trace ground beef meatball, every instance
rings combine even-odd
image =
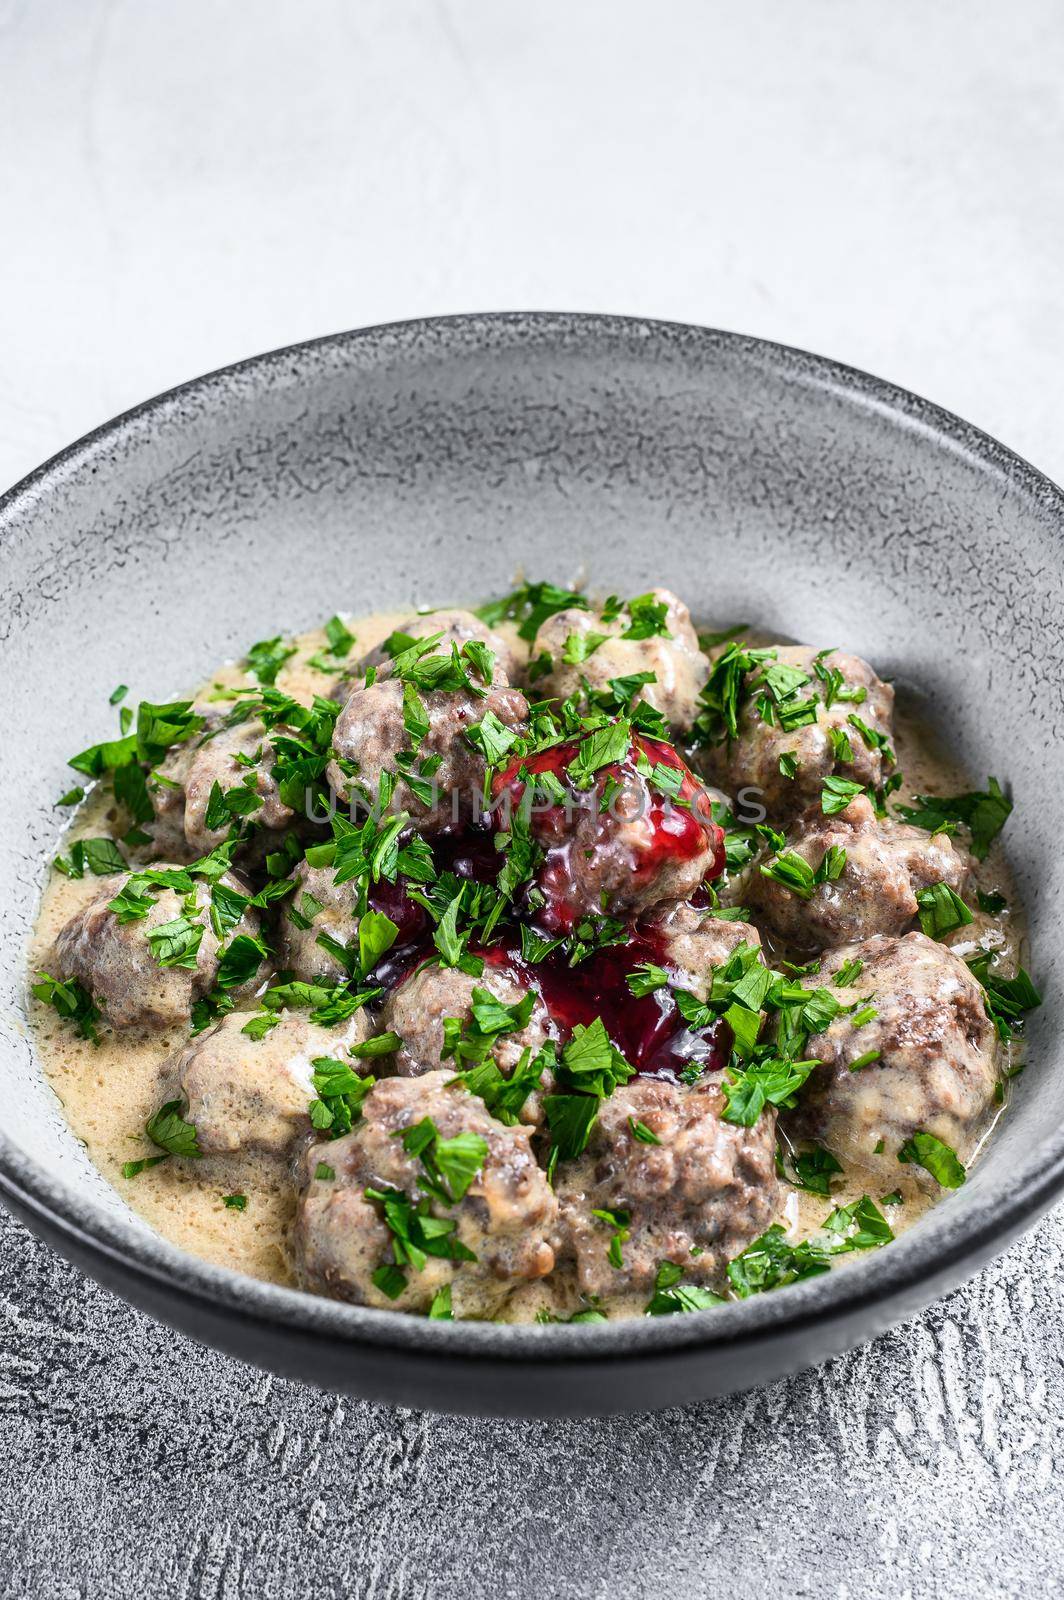
[[[836,816],[825,816],[819,804],[802,814],[787,835],[786,847],[817,868],[830,848],[845,849],[846,863],[839,877],[818,885],[809,899],[757,871],[751,873],[745,892],[746,900],[760,913],[775,936],[803,956],[877,934],[900,935],[911,925],[919,910],[915,893],[941,881],[961,896],[969,883],[970,863],[945,834],[931,835],[920,828],[877,817],[868,796],[860,795]]]
[[[297,886],[290,898],[283,902],[277,928],[277,955],[279,968],[292,971],[298,980],[327,984],[345,980],[349,975],[338,960],[316,941],[323,932],[343,946],[356,937],[358,929],[356,910],[359,898],[359,886],[357,881],[335,884],[335,870],[332,866],[315,868],[303,859],[291,874]],[[311,924],[304,929],[291,918],[293,911]],[[320,905],[320,910],[314,911],[310,900]]]
[[[347,1049],[367,1036],[368,1026],[362,1011],[333,1029],[317,1026],[298,1013],[283,1012],[277,1025],[259,1039],[243,1033],[248,1014],[234,1011],[162,1065],[164,1082],[174,1083],[187,1102],[186,1118],[195,1125],[200,1152],[210,1154],[255,1149],[278,1155],[286,1154],[298,1136],[310,1132],[309,1104],[316,1097],[312,1081],[313,1059],[326,1057],[347,1061]],[[353,1063],[360,1074],[367,1070]]]
[[[455,969],[429,966],[415,972],[394,988],[380,1013],[380,1032],[394,1031],[403,1041],[394,1058],[399,1075],[413,1076],[447,1067],[452,1074],[466,1064],[462,1061],[443,1061],[443,1018],[458,1017],[466,1028],[472,1021],[473,990],[483,988],[508,1007],[522,1002],[529,991],[501,968],[486,963],[482,976],[474,977]],[[542,1003],[537,996],[528,1025],[516,1031],[499,1034],[490,1053],[506,1077],[511,1074],[527,1048],[536,1054],[548,1037],[549,1019]],[[551,1091],[553,1079],[545,1071],[538,1091],[527,1099],[521,1113],[522,1120],[536,1124],[541,1120],[540,1095]]]
[[[516,651],[506,636],[483,623],[473,612],[459,609],[444,609],[422,614],[415,614],[396,624],[394,631],[419,639],[442,632],[437,649],[449,653],[453,644],[462,645],[473,639],[484,644],[495,654],[496,664],[506,682],[513,681],[521,663]],[[361,664],[363,668],[370,665],[386,665],[391,658],[381,645],[368,653]]]
[[[158,850],[190,860],[207,853],[226,838],[231,823],[228,818],[221,827],[208,828],[205,818],[215,782],[223,792],[250,783],[261,800],[260,807],[248,813],[248,820],[263,829],[278,830],[290,824],[294,814],[280,799],[274,779],[269,775],[274,758],[264,724],[253,719],[227,728],[217,722],[217,730],[176,747],[159,769],[160,777],[150,782],[156,814],[152,837]]]
[[[574,608],[556,613],[539,628],[532,654],[535,661],[545,653],[553,662],[550,671],[535,679],[536,694],[566,698],[580,691],[585,681],[594,689],[607,688],[610,680],[644,672],[654,672],[654,681],[644,686],[636,696],[659,711],[675,729],[689,730],[698,712],[698,697],[709,673],[709,659],[701,652],[687,606],[668,589],[656,589],[646,598],[665,607],[664,624],[668,633],[628,639],[625,634],[633,628],[633,616],[626,610],[608,622],[599,612]],[[590,635],[607,636],[584,659],[570,663],[564,658],[590,647]]]
[[[200,879],[195,879],[196,912],[185,913],[183,896],[173,889],[148,890],[157,896],[146,917],[122,923],[108,905],[128,884],[133,873],[108,878],[101,893],[67,922],[55,940],[55,975],[77,980],[91,993],[107,1022],[114,1028],[138,1026],[166,1027],[189,1021],[193,1002],[205,995],[214,984],[222,946],[210,923],[210,887]],[[186,915],[203,928],[193,967],[159,965],[148,937],[153,931]],[[257,914],[249,908],[227,937],[227,941],[243,934],[258,935],[259,925]],[[226,873],[220,881],[240,894],[251,896],[251,888],[234,874]],[[231,991],[238,999],[246,990]],[[152,870],[180,870],[157,866]]]
[[[584,1295],[603,1297],[632,1292],[650,1295],[659,1266],[666,1260],[682,1267],[689,1283],[718,1286],[726,1264],[771,1223],[777,1196],[774,1114],[766,1110],[752,1129],[722,1122],[723,1094],[712,1079],[689,1086],[643,1076],[618,1089],[603,1102],[585,1154],[560,1168],[556,1181],[561,1209],[561,1236],[575,1260],[579,1288]],[[622,1268],[611,1264],[608,1254],[614,1230],[592,1212],[596,1211],[627,1212],[630,1236],[621,1244]],[[647,1143],[633,1136],[632,1122],[643,1123],[661,1143]]]
[[[746,699],[740,715],[738,738],[719,747],[709,758],[710,773],[743,805],[758,799],[772,822],[786,820],[820,798],[824,779],[835,773],[870,787],[879,787],[891,766],[878,741],[892,745],[893,687],[882,682],[868,665],[857,656],[836,650],[824,655],[806,646],[779,646],[775,652],[775,663],[805,673],[809,681],[797,691],[797,700],[817,700],[816,721],[785,732],[778,719],[766,720],[759,709],[764,669],[774,663],[763,663],[746,674]],[[865,690],[864,700],[839,699],[817,673],[817,662],[824,673],[841,673],[843,693]],[[797,764],[792,778],[780,770],[781,756]],[[847,719],[853,714],[870,729],[867,737]]]
[[[458,1087],[448,1087],[448,1073],[434,1071],[415,1078],[394,1078],[378,1083],[364,1101],[362,1119],[348,1136],[310,1147],[303,1162],[304,1180],[293,1237],[295,1264],[304,1288],[359,1304],[417,1312],[427,1311],[437,1291],[450,1284],[455,1317],[491,1317],[517,1285],[545,1277],[553,1268],[558,1202],[531,1150],[527,1128],[503,1126],[488,1113],[482,1101]],[[430,1255],[423,1270],[407,1269],[407,1285],[394,1300],[372,1281],[375,1271],[394,1261],[392,1239],[379,1203],[365,1199],[366,1188],[398,1190],[416,1204],[426,1199],[432,1216],[455,1219],[454,1237],[477,1259],[463,1262]],[[422,1187],[425,1171],[419,1158],[406,1152],[399,1134],[429,1118],[442,1141],[470,1134],[486,1141],[486,1155],[465,1196],[448,1205]]]
[[[432,795],[417,794],[404,779],[397,783],[388,808],[389,812],[408,811],[420,833],[431,833],[477,815],[485,776],[484,756],[462,736],[466,730],[482,721],[490,713],[512,730],[524,726],[529,707],[521,691],[508,686],[496,668],[497,683],[480,695],[467,690],[431,690],[419,695],[430,727],[415,751],[418,767],[439,757],[439,764],[425,781],[431,785]],[[328,765],[329,781],[342,801],[376,799],[384,772],[397,773],[396,757],[412,748],[411,736],[405,727],[403,685],[393,677],[383,677],[372,685],[353,689],[337,720],[333,744],[337,758]],[[339,760],[354,766],[354,777],[345,772]]]
[[[915,931],[901,938],[878,936],[835,950],[824,959],[820,975],[805,980],[809,986],[825,985],[844,1006],[875,1006],[875,1017],[854,1028],[851,1012],[840,1014],[825,1031],[809,1040],[807,1055],[822,1062],[808,1082],[792,1120],[796,1133],[817,1139],[844,1163],[859,1163],[893,1185],[899,1175],[898,1150],[914,1132],[928,1132],[949,1145],[964,1163],[970,1157],[987,1122],[999,1076],[995,1032],[986,1015],[981,987],[964,963],[946,947]],[[832,987],[833,974],[855,958],[864,965],[851,987]],[[854,1071],[854,1063],[875,1053],[877,1057]],[[921,1178],[918,1166],[906,1165],[904,1172]]]
[[[545,852],[536,885],[546,900],[545,924],[566,933],[584,918],[605,916],[632,920],[663,903],[689,898],[705,879],[718,876],[724,865],[723,831],[713,822],[709,797],[674,749],[666,743],[636,734],[622,759],[599,769],[587,791],[571,788],[568,768],[579,756],[581,741],[571,741],[526,758],[518,758],[498,775],[494,788],[500,827],[505,830],[520,808],[526,782],[545,772],[569,790],[567,802],[534,805],[530,818],[532,831]],[[676,792],[669,794],[655,775],[657,768],[667,769]]]
[[[694,993],[703,1000],[708,996],[714,970],[725,964],[740,945],[760,947],[760,934],[755,926],[741,921],[720,918],[711,911],[696,908],[685,902],[658,907],[641,925],[655,940],[660,940],[663,964],[677,969],[676,983]]]

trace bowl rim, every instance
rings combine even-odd
[[[921,1227],[837,1271],[702,1313],[571,1326],[438,1321],[326,1299],[217,1267],[153,1234],[142,1235],[92,1202],[88,1193],[50,1174],[21,1150],[0,1127],[0,1191],[23,1219],[107,1279],[225,1313],[246,1324],[342,1343],[422,1352],[445,1363],[493,1360],[508,1364],[605,1363],[693,1351],[747,1353],[780,1334],[839,1324],[855,1314],[891,1300],[907,1308],[885,1320],[897,1320],[961,1279],[1028,1227],[1064,1192],[1064,1127],[1011,1172],[1008,1190],[990,1189],[954,1219],[947,1195],[930,1213],[938,1220],[933,1234]],[[111,443],[149,433],[193,395],[208,409],[226,407],[233,378],[291,370],[291,382],[314,354],[377,353],[394,362],[423,359],[420,343],[429,335],[436,342],[433,357],[468,353],[471,336],[482,356],[511,349],[521,334],[582,345],[640,338],[648,358],[675,341],[706,352],[723,351],[749,365],[835,395],[846,403],[878,411],[897,426],[917,431],[1009,485],[1064,528],[1064,493],[1046,475],[993,437],[909,390],[827,357],[753,336],[679,322],[602,313],[513,311],[457,314],[383,323],[282,346],[219,368],[157,394],[103,423],[43,462],[0,497],[0,546],[57,481],[87,465]]]

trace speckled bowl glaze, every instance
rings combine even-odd
[[[756,1384],[869,1339],[957,1284],[1031,1223],[1064,1188],[1064,1101],[1059,1008],[1064,857],[1057,840],[1064,746],[1064,498],[1044,477],[975,429],[909,394],[829,361],[734,335],[688,327],[573,315],[469,316],[369,329],[266,355],[196,381],[119,418],[48,463],[0,502],[4,603],[0,615],[0,672],[11,693],[0,778],[0,1079],[4,1102],[0,1181],[6,1203],[87,1271],[155,1314],[256,1364],[366,1396],[439,1410],[540,1415],[638,1410]],[[597,1326],[519,1327],[431,1322],[314,1299],[212,1268],[154,1236],[92,1168],[44,1083],[25,1026],[23,949],[58,823],[52,800],[68,785],[65,756],[110,729],[106,695],[119,676],[155,699],[195,682],[219,659],[280,628],[307,628],[334,610],[465,600],[507,589],[516,569],[565,581],[585,573],[623,593],[662,583],[680,592],[705,624],[753,617],[772,630],[858,649],[886,675],[921,685],[929,713],[976,772],[1009,780],[1018,803],[1007,841],[1027,904],[1044,1006],[1030,1024],[1030,1058],[1002,1127],[967,1184],[894,1245],[829,1276],[708,1313]]]

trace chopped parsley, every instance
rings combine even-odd
[[[172,1155],[187,1159],[197,1159],[202,1156],[195,1126],[182,1116],[183,1102],[178,1099],[164,1104],[145,1124],[145,1134],[163,1153],[124,1163],[121,1170],[123,1178],[131,1179]]]
[[[347,1063],[331,1057],[317,1057],[312,1060],[312,1081],[317,1097],[309,1103],[310,1124],[318,1131],[328,1133],[330,1138],[336,1138],[348,1133],[361,1116],[363,1102],[376,1081],[373,1075],[361,1076]]]
[[[831,1192],[831,1180],[844,1169],[831,1152],[816,1145],[812,1150],[795,1155],[793,1162],[795,1186],[814,1194],[829,1196]]]
[[[777,882],[804,900],[811,899],[821,883],[838,880],[846,865],[846,849],[832,845],[825,852],[818,867],[814,869],[807,859],[791,848],[780,850],[774,858],[760,866],[760,874]]]
[[[398,1130],[394,1136],[401,1139],[404,1150],[418,1159],[423,1169],[418,1181],[422,1187],[446,1204],[455,1204],[463,1199],[484,1163],[488,1152],[487,1141],[480,1135],[466,1130],[444,1140],[431,1118],[427,1117],[409,1128]]]
[[[631,1236],[631,1213],[626,1209],[613,1210],[592,1208],[591,1215],[606,1224],[612,1233],[607,1252],[607,1257],[611,1265],[618,1270],[623,1269],[623,1246]]]
[[[270,639],[260,641],[251,646],[247,654],[246,662],[248,672],[255,676],[259,683],[265,687],[274,687],[279,672],[284,665],[295,653],[295,647],[287,644],[280,635]]]
[[[457,1238],[457,1221],[452,1217],[439,1218],[432,1214],[428,1197],[417,1203],[398,1189],[369,1187],[364,1190],[364,1197],[378,1208],[389,1231],[394,1262],[381,1265],[372,1275],[372,1281],[388,1298],[397,1299],[406,1287],[406,1267],[418,1272],[424,1269],[429,1257],[471,1262],[477,1259],[474,1253]]]
[[[41,973],[37,982],[31,986],[32,995],[44,1004],[51,1005],[62,1018],[73,1023],[79,1035],[95,1044],[99,1042],[98,1030],[96,1025],[100,1018],[100,1013],[90,993],[76,979],[58,980],[46,973]]]
[[[939,882],[916,892],[921,930],[926,936],[939,940],[961,927],[972,923],[974,917],[965,902],[944,882]]]
[[[832,774],[824,780],[821,796],[821,810],[826,815],[833,815],[845,810],[853,799],[865,792],[863,785]]]
[[[146,936],[152,955],[159,966],[195,970],[199,949],[205,929],[202,923],[183,914],[147,930]]]
[[[544,622],[560,611],[571,609],[588,610],[588,601],[576,591],[560,588],[547,582],[525,583],[503,599],[478,607],[475,614],[489,626],[493,627],[503,620],[519,622],[518,632],[520,637],[531,644]]]
[[[982,986],[985,1010],[1001,1039],[1007,1042],[1022,1025],[1024,1017],[1029,1012],[1040,1007],[1042,1000],[1026,970],[1020,967],[1014,977],[1006,977],[995,969],[992,952],[982,952],[967,961],[969,968]]]
[[[669,982],[668,973],[661,967],[649,962],[637,964],[627,976],[627,985],[632,995],[638,998],[643,997],[667,986]]]
[[[686,1285],[682,1283],[684,1269],[670,1260],[660,1263],[655,1279],[654,1292],[645,1309],[645,1315],[656,1316],[693,1312],[726,1304],[722,1297],[710,1290],[697,1285]]]
[[[1012,810],[1012,801],[1003,792],[997,779],[990,777],[986,790],[945,798],[915,796],[912,806],[898,806],[899,813],[904,820],[931,833],[953,833],[959,823],[969,829],[971,852],[979,860],[985,859],[991,845],[1000,832]]]
[[[958,1188],[966,1181],[965,1169],[952,1148],[929,1132],[918,1131],[903,1143],[898,1153],[898,1160],[902,1163],[912,1163],[923,1168],[944,1188]]]

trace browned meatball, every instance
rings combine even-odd
[[[970,1158],[987,1123],[999,1075],[995,1032],[986,1015],[981,987],[964,963],[946,947],[915,931],[899,939],[880,935],[834,951],[825,958],[820,975],[804,980],[811,986],[832,984],[832,976],[853,959],[864,963],[852,986],[830,989],[837,1000],[848,1007],[858,1002],[858,1012],[842,1013],[807,1045],[807,1055],[824,1063],[810,1077],[793,1120],[796,1130],[820,1140],[838,1159],[870,1168],[891,1183],[899,1176],[898,1150],[914,1132],[928,1132],[950,1146],[964,1163]],[[855,1028],[852,1017],[861,1018],[867,1004],[876,1014]],[[918,1176],[919,1169],[911,1165],[904,1170]]]
[[[560,785],[566,799],[531,809],[531,828],[545,852],[536,885],[547,901],[546,921],[565,932],[585,917],[606,915],[631,921],[660,904],[688,898],[706,878],[717,876],[724,865],[724,835],[713,821],[709,796],[672,747],[662,741],[637,734],[632,736],[622,757],[595,771],[589,788],[580,791],[570,786],[570,769],[579,759],[582,741],[573,740],[515,760],[497,776],[493,790],[502,829],[520,809],[527,783],[546,773]],[[672,794],[663,789],[657,771],[666,770]]]
[[[417,794],[403,778],[397,783],[387,810],[409,812],[420,832],[430,833],[477,813],[485,776],[485,762],[481,753],[462,736],[491,712],[505,726],[515,730],[524,724],[529,709],[522,693],[501,682],[480,695],[467,690],[431,690],[420,694],[429,726],[415,753],[418,767],[439,757],[439,764],[427,779],[432,794]],[[393,677],[384,677],[368,687],[354,688],[336,722],[333,744],[337,758],[328,765],[329,780],[341,800],[375,801],[384,772],[398,773],[397,756],[412,749],[412,741],[404,723],[403,684]],[[340,759],[355,769],[353,777],[344,772]]]
[[[775,714],[767,721],[759,708],[765,669],[772,661],[752,669],[746,676],[747,696],[740,717],[738,738],[719,747],[709,758],[711,773],[742,804],[758,799],[772,821],[786,820],[814,801],[819,802],[824,780],[835,773],[869,787],[879,787],[890,767],[878,740],[891,744],[894,689],[880,680],[868,664],[856,656],[836,649],[826,655],[804,646],[778,646],[774,663],[804,672],[808,681],[795,694],[798,701],[816,700],[816,720],[787,732]],[[841,673],[844,693],[864,690],[864,700],[838,699],[816,672],[818,658],[823,671]],[[780,757],[796,764],[793,778],[780,771]],[[871,732],[866,738],[848,718],[858,716]]]
[[[724,1098],[718,1084],[707,1080],[689,1086],[643,1076],[618,1089],[602,1104],[586,1153],[560,1169],[557,1181],[563,1239],[575,1258],[579,1288],[584,1295],[604,1297],[631,1292],[650,1293],[659,1267],[665,1260],[683,1267],[688,1281],[707,1286],[718,1283],[727,1263],[771,1222],[777,1196],[774,1114],[767,1109],[753,1128],[740,1127],[721,1121]],[[622,1266],[618,1268],[608,1259],[613,1229],[593,1211],[627,1212],[630,1236],[621,1244]],[[650,1131],[661,1142],[652,1144],[634,1136],[636,1122]]]
[[[427,1310],[437,1291],[450,1284],[455,1317],[491,1317],[517,1284],[545,1277],[553,1269],[557,1200],[533,1156],[527,1128],[504,1126],[489,1115],[483,1103],[460,1087],[448,1087],[448,1073],[434,1071],[415,1078],[394,1078],[378,1083],[364,1100],[362,1120],[343,1138],[311,1147],[304,1160],[304,1187],[299,1203],[293,1243],[298,1274],[306,1289],[357,1303],[417,1312]],[[393,1240],[379,1203],[366,1199],[365,1189],[398,1190],[415,1204],[427,1199],[433,1216],[455,1220],[454,1237],[476,1260],[456,1260],[430,1255],[421,1271],[408,1267],[406,1287],[393,1299],[372,1281],[374,1273],[394,1261]],[[470,1134],[485,1141],[486,1154],[466,1194],[454,1204],[446,1204],[424,1188],[425,1170],[419,1158],[406,1152],[400,1135],[428,1117],[442,1140]]]
[[[248,820],[267,830],[281,829],[293,820],[293,811],[280,800],[276,782],[269,773],[275,757],[263,722],[252,719],[229,728],[221,727],[175,748],[159,769],[160,778],[151,781],[156,815],[153,834],[157,849],[191,859],[207,853],[227,838],[231,820],[218,827],[207,827],[206,815],[215,782],[224,792],[246,785],[253,787],[262,804],[247,813]]]
[[[358,925],[356,910],[359,897],[358,882],[335,883],[335,870],[332,866],[315,868],[303,859],[291,874],[297,889],[284,903],[278,921],[277,946],[278,966],[306,982],[333,983],[347,979],[348,973],[337,958],[317,942],[319,934],[325,934],[344,946],[357,937]],[[293,911],[311,924],[305,928],[299,926],[292,916]],[[313,902],[321,907],[314,911]]]
[[[283,1012],[277,1025],[259,1039],[242,1032],[249,1016],[238,1011],[229,1014],[162,1065],[163,1081],[174,1081],[187,1102],[187,1119],[196,1126],[199,1149],[205,1154],[234,1152],[240,1149],[256,1149],[279,1155],[286,1154],[300,1135],[310,1132],[309,1105],[316,1095],[312,1080],[314,1059],[331,1058],[347,1062],[347,1049],[365,1038],[369,1029],[362,1011],[333,1029],[315,1025],[297,1013]]]
[[[626,611],[605,623],[601,613],[573,608],[554,614],[539,629],[532,652],[535,659],[545,652],[552,660],[551,670],[535,681],[536,694],[566,698],[581,691],[584,681],[594,690],[608,687],[610,680],[652,671],[655,680],[640,689],[636,697],[658,710],[673,727],[682,730],[690,729],[698,712],[698,697],[709,673],[709,659],[701,652],[687,606],[668,589],[654,589],[650,598],[666,607],[664,622],[668,632],[643,638],[623,637],[633,626],[633,617]],[[605,635],[603,641],[592,646],[591,635]],[[566,655],[578,658],[567,662]],[[585,649],[591,652],[579,659]]]
[[[414,1076],[449,1066],[453,1073],[467,1064],[460,1060],[443,1061],[443,1019],[456,1016],[467,1029],[472,1021],[474,989],[484,989],[508,1007],[524,1001],[528,990],[503,970],[486,964],[483,974],[477,978],[456,969],[428,966],[406,978],[390,994],[380,1014],[380,1032],[394,1031],[403,1042],[394,1057],[397,1072],[403,1076]],[[536,1054],[549,1036],[549,1017],[537,996],[528,1025],[518,1030],[499,1034],[489,1051],[503,1075],[510,1076],[527,1048]],[[540,1095],[552,1088],[552,1075],[545,1070],[538,1091],[529,1096],[521,1112],[521,1120],[537,1124],[541,1120]]]
[[[659,848],[659,827],[643,783],[629,781],[614,798],[610,810],[604,814],[595,807],[582,807],[577,814],[566,861],[558,864],[571,901],[578,915],[603,912],[610,916],[631,919],[661,903],[688,898],[715,869],[718,853],[716,832],[711,824],[703,829],[694,847],[688,848],[687,838],[698,824],[690,814],[673,813],[685,833],[682,849]]]
[[[408,617],[396,624],[394,632],[421,639],[441,632],[442,637],[436,649],[448,653],[454,643],[460,647],[471,640],[483,643],[494,654],[497,666],[506,682],[514,680],[520,664],[517,652],[505,635],[489,627],[470,611],[459,609],[443,609]],[[361,665],[387,665],[391,658],[381,645],[368,652]]]
[[[798,952],[810,953],[879,934],[901,935],[912,923],[918,913],[917,892],[941,881],[962,896],[971,872],[965,856],[945,834],[931,835],[920,828],[877,817],[868,796],[860,795],[836,816],[825,816],[819,804],[801,815],[788,834],[785,847],[818,868],[830,848],[846,851],[845,865],[837,878],[818,884],[808,898],[761,872],[752,872],[744,897],[763,917],[774,935]]]
[[[136,874],[111,877],[98,896],[69,920],[56,938],[55,969],[59,977],[76,979],[90,992],[110,1026],[117,1028],[136,1026],[166,1027],[190,1020],[192,1004],[210,990],[217,976],[222,945],[211,924],[209,886],[195,879],[195,912],[185,913],[185,897],[173,889],[149,890],[157,896],[145,917],[123,923],[108,906]],[[194,966],[161,965],[157,954],[165,955],[165,945],[148,937],[169,923],[182,924],[188,920],[201,930]],[[259,922],[255,910],[248,909],[226,938],[258,934]],[[252,891],[236,874],[226,873],[219,882],[248,897]],[[246,992],[246,987],[232,991],[236,997]]]
[[[662,940],[664,962],[678,970],[677,982],[703,1000],[708,996],[714,970],[724,965],[739,945],[760,947],[760,935],[756,927],[744,922],[716,917],[711,910],[700,910],[684,902],[658,908],[642,924]]]

